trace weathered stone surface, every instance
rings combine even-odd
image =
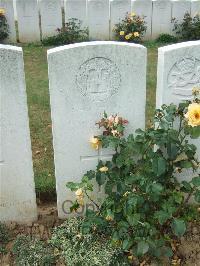
[[[136,13],[136,15],[138,15],[142,17],[144,16],[144,19],[146,23],[147,29],[144,38],[147,39],[151,39],[152,21],[152,0],[136,0],[132,1],[132,12]]]
[[[102,116],[104,110],[109,114],[118,114],[129,120],[129,124],[127,128],[128,133],[132,132],[137,128],[144,128],[145,124],[146,70],[146,48],[140,45],[114,42],[90,42],[65,46],[53,49],[48,51],[48,58],[50,87],[51,107],[53,127],[53,135],[57,189],[58,213],[60,218],[66,217],[69,213],[70,201],[74,200],[74,194],[67,190],[65,186],[68,181],[79,181],[83,174],[88,170],[95,169],[99,159],[106,160],[111,158],[112,152],[104,149],[99,151],[92,149],[89,143],[89,139],[100,132],[98,128],[95,124]],[[103,194],[102,190],[98,188],[95,193],[94,197],[98,198]],[[84,214],[81,210],[79,214]]]
[[[7,22],[9,26],[9,38],[5,41],[7,42],[11,42],[15,43],[16,41],[16,36],[15,21],[14,14],[13,1],[11,0],[0,0],[0,8],[4,8],[5,10],[5,16],[7,20]]]
[[[193,17],[198,14],[200,14],[200,0],[191,0],[191,16]]]
[[[126,14],[131,12],[131,0],[112,0],[110,3],[110,28],[111,26],[110,32],[110,36],[113,40],[114,36],[114,32],[113,32],[115,24],[119,23],[121,20],[125,18]]]
[[[40,41],[40,37],[39,18],[39,13],[37,0],[17,0],[16,3],[17,14],[18,20],[19,40],[24,43],[29,42],[31,42]]]
[[[171,1],[165,0],[153,0],[153,7],[152,26],[152,38],[154,39],[158,37],[161,33],[164,33],[171,34],[171,26],[172,28],[171,21]]]
[[[88,0],[88,16],[89,34],[90,40],[109,40],[109,30],[110,32],[109,22],[110,18],[109,13],[109,0]]]
[[[86,27],[88,26],[87,19],[87,0],[66,0],[64,1],[65,17],[65,22],[68,22],[69,19],[75,18],[81,21],[82,27]]]
[[[57,29],[62,27],[62,18],[61,7],[61,3],[60,1],[50,0],[39,0],[39,4],[41,19],[41,24],[42,38],[52,36],[57,34],[56,28]]]
[[[9,221],[24,222],[34,221],[37,217],[36,206],[36,201],[34,185],[30,136],[28,121],[28,112],[27,108],[23,62],[22,49],[17,47],[2,45],[0,45],[0,126],[0,220],[5,222]]]
[[[192,99],[192,88],[196,86],[200,86],[200,41],[195,41],[191,42],[188,42],[166,46],[158,49],[158,60],[157,83],[157,87],[156,106],[159,107],[163,104],[168,104],[172,103],[177,104],[184,100],[188,100]],[[200,158],[200,139],[194,141],[194,143],[198,148],[197,156]],[[189,175],[191,176],[193,173],[187,174],[181,174],[182,177]]]
[[[173,0],[172,3],[172,18],[177,18],[175,19],[179,22],[177,23],[181,23],[183,20],[185,13],[189,13],[190,15],[191,5],[191,1],[189,0]]]

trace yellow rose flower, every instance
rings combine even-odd
[[[101,141],[96,137],[94,137],[90,139],[90,143],[92,147],[93,148],[97,150],[99,149],[101,145]]]
[[[126,38],[124,39],[128,40],[132,37],[132,33],[130,33],[124,37]]]
[[[120,36],[122,36],[126,33],[124,31],[120,31]]]
[[[0,9],[0,15],[5,15],[5,9],[1,8]]]
[[[105,167],[102,167],[98,170],[101,172],[107,172],[109,170],[108,167],[104,166]]]
[[[200,104],[196,103],[193,103],[188,106],[188,111],[185,116],[188,121],[188,125],[193,126],[191,127],[200,126]]]
[[[108,215],[107,217],[106,215],[106,220],[109,221],[113,221],[113,218],[112,217]]]
[[[80,197],[84,195],[84,193],[82,189],[80,187],[77,191],[76,189],[75,195],[78,197]]]
[[[134,37],[139,37],[139,33],[137,32],[132,33],[134,34]]]

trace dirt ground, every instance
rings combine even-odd
[[[6,224],[8,228],[11,232],[11,238],[9,243],[7,244],[6,248],[9,252],[5,255],[0,255],[0,266],[10,266],[14,265],[14,261],[12,253],[8,250],[11,250],[14,241],[17,236],[21,234],[29,235],[32,237],[36,237],[43,240],[48,240],[51,236],[51,229],[56,226],[60,225],[63,221],[59,219],[58,220],[56,207],[55,203],[50,205],[45,205],[39,206],[38,211],[39,214],[37,222],[24,225],[19,225],[15,223],[8,223]],[[174,251],[174,255],[171,261],[163,264],[167,265],[182,266],[200,266],[200,223],[194,223],[189,225],[187,233],[180,239],[180,242],[176,242],[172,247]],[[140,266],[145,266],[149,264],[146,264],[144,263]],[[151,263],[150,265],[154,266],[157,264]]]

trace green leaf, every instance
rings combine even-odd
[[[99,172],[96,174],[96,180],[99,186],[103,185],[105,183],[107,175],[106,177],[106,174]]]
[[[153,170],[154,173],[158,176],[159,176],[165,173],[166,169],[166,160],[164,158],[160,157],[155,157],[153,160],[152,164]]]
[[[137,246],[137,254],[138,256],[142,256],[146,253],[148,252],[149,248],[149,244],[148,243],[144,241],[140,241]]]
[[[197,127],[191,127],[190,130],[191,138],[194,139],[199,138],[200,136],[200,126],[195,126]]]
[[[181,161],[180,164],[181,168],[186,168],[187,169],[192,168],[193,164],[189,161]]]
[[[179,237],[183,235],[184,235],[184,234],[186,230],[186,226],[184,220],[178,219],[174,219],[172,222],[171,226],[173,231],[175,235]]]
[[[171,248],[166,246],[163,246],[161,249],[161,254],[166,257],[172,257],[173,256],[173,252]]]
[[[122,246],[124,250],[129,250],[130,248],[133,244],[133,240],[127,239],[126,238],[123,242]]]
[[[170,217],[171,219],[171,214],[170,214],[165,211],[161,211],[163,210],[157,212],[156,211],[155,216],[158,220],[161,225],[165,223]]]
[[[195,199],[196,202],[200,203],[200,190],[197,190],[194,195]]]
[[[200,185],[200,176],[196,177],[195,176],[192,180],[192,184],[196,187],[199,187]]]
[[[193,189],[192,188],[189,182],[185,181],[182,181],[181,184],[183,188],[183,191],[185,192],[189,192]]]
[[[140,220],[140,214],[136,213],[135,214],[129,215],[127,218],[127,220],[131,226],[133,226],[137,225],[139,220]]]

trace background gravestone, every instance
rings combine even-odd
[[[66,189],[66,183],[69,181],[79,181],[83,174],[88,170],[95,169],[99,159],[107,160],[111,158],[111,151],[107,150],[100,150],[99,152],[91,148],[89,141],[90,138],[99,133],[99,129],[95,124],[102,116],[104,110],[109,114],[118,114],[129,120],[127,131],[132,132],[137,128],[145,128],[146,81],[146,48],[140,45],[114,42],[92,42],[65,46],[49,50],[48,55],[50,90],[52,120],[53,126],[53,136],[56,176],[58,209],[59,217],[64,218],[70,206],[69,201],[74,199],[74,193]],[[97,192],[96,197],[101,194]]]
[[[62,20],[61,5],[61,1],[49,0],[39,0],[40,13],[41,17],[41,26],[42,36],[43,38],[56,35],[58,32],[56,31],[57,29],[62,27]]]
[[[183,20],[185,13],[189,13],[190,15],[191,9],[191,0],[172,0],[172,18],[174,18],[179,22],[177,23],[181,23]]]
[[[19,37],[19,41],[22,42],[26,43],[27,42],[31,42],[40,41],[40,37],[39,18],[39,13],[37,0],[17,0],[16,3],[16,7],[18,22]]]
[[[198,14],[200,13],[200,0],[191,0],[191,16],[193,17]]]
[[[163,33],[171,34],[171,1],[165,0],[153,0],[152,22],[152,39],[158,38],[157,37],[161,34],[165,34]]]
[[[11,42],[15,43],[16,41],[16,36],[15,21],[14,14],[13,1],[11,0],[0,0],[0,8],[4,8],[5,10],[5,16],[7,20],[7,22],[9,26],[9,34],[8,41]]]
[[[151,39],[152,21],[152,0],[136,0],[132,1],[132,12],[137,13],[135,14],[143,17],[144,15],[144,21],[146,22],[146,26],[147,26],[146,32],[144,36],[144,39]]]
[[[36,220],[37,216],[36,207],[36,202],[33,173],[30,135],[28,121],[27,98],[26,100],[25,84],[22,49],[17,47],[8,46],[4,45],[0,45],[0,126],[0,221],[9,221],[26,222]]]
[[[110,3],[109,0],[88,0],[88,20],[89,32],[89,36],[90,40],[109,40],[110,30],[110,20],[109,7]]]
[[[158,60],[157,83],[157,90],[156,103],[157,109],[163,104],[168,104],[173,103],[178,105],[181,101],[193,99],[192,94],[192,88],[196,86],[200,87],[200,41],[191,41],[193,42],[188,42],[166,46],[158,49]],[[192,141],[198,148],[197,155],[200,159],[200,139]],[[183,176],[187,176],[188,172],[183,175]]]
[[[68,20],[73,18],[77,19],[81,21],[81,24],[83,28],[88,26],[87,19],[87,0],[66,0],[64,1],[65,17],[65,22],[68,22]]]
[[[114,0],[110,1],[110,35],[111,39],[114,39],[114,34],[115,36],[113,29],[114,31],[115,24],[116,24],[122,21],[129,12],[130,15],[131,9],[131,0]]]

